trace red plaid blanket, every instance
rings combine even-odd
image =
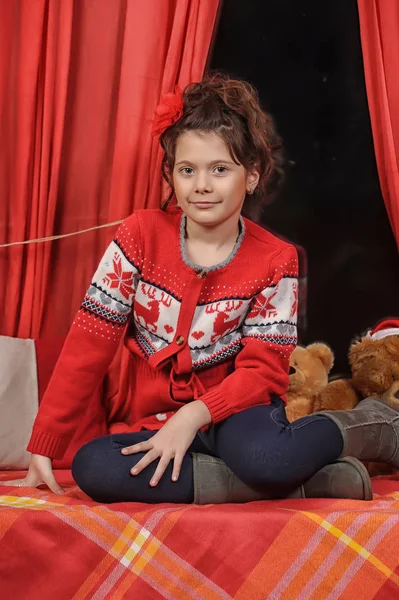
[[[324,500],[294,500],[259,502],[243,505],[196,506],[190,505],[148,505],[133,503],[102,505],[90,501],[73,483],[68,472],[58,472],[57,478],[66,489],[65,496],[60,497],[43,490],[0,487],[0,597],[5,599],[42,600],[130,599],[134,600],[181,599],[209,600],[324,599],[386,600],[399,598],[399,477],[374,480],[375,497],[372,502]],[[11,473],[1,473],[0,479],[10,479]]]

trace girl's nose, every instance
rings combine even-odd
[[[196,179],[195,192],[201,194],[208,193],[212,192],[212,186],[207,175],[203,174],[198,174],[197,178]]]

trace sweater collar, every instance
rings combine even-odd
[[[220,269],[230,264],[236,255],[240,248],[244,238],[246,229],[244,220],[240,214],[239,219],[239,228],[240,232],[233,249],[229,256],[222,262],[207,268],[194,263],[188,258],[186,251],[185,237],[186,233],[186,221],[187,219],[185,213],[182,213],[180,223],[180,249],[183,262],[189,267],[197,271],[201,270],[207,273]]]

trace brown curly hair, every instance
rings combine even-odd
[[[234,161],[247,169],[256,165],[260,176],[259,182],[254,194],[257,200],[264,199],[276,190],[283,178],[283,160],[281,139],[276,132],[272,117],[261,108],[257,91],[250,83],[218,73],[208,74],[201,83],[192,83],[186,86],[183,92],[183,115],[175,124],[167,128],[160,137],[160,142],[164,152],[162,163],[162,175],[172,190],[162,206],[165,210],[174,195],[172,175],[174,165],[176,144],[180,135],[188,131],[212,132],[218,134],[225,142]]]

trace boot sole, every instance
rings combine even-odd
[[[373,493],[370,476],[365,466],[358,459],[350,457],[344,457],[337,460],[336,462],[350,464],[358,472],[361,477],[363,484],[364,496],[364,500],[368,501],[373,500]]]

